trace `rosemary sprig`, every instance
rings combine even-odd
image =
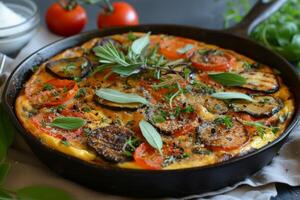
[[[150,49],[149,48],[150,38],[149,40],[150,33],[149,33],[133,41],[126,54],[115,46],[113,43],[109,42],[102,46],[98,46],[93,49],[96,56],[100,58],[99,61],[100,65],[96,68],[94,72],[101,71],[106,68],[111,68],[113,72],[125,77],[138,73],[143,70],[147,69],[150,70],[154,70],[156,79],[160,79],[161,70],[172,71],[172,66],[177,65],[184,62],[184,60],[177,60],[175,63],[174,61],[169,63],[162,55],[157,54],[157,45]]]

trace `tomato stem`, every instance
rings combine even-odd
[[[111,2],[109,1],[111,0],[103,0],[104,4],[105,2],[106,8],[108,11],[109,13],[110,11],[110,13],[114,11],[114,8]]]
[[[64,0],[59,0],[58,2],[65,10],[69,11],[74,9],[78,4],[77,0],[66,0],[68,1]]]

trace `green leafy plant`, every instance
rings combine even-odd
[[[60,189],[48,186],[37,185],[24,187],[13,191],[6,188],[3,185],[9,172],[10,164],[4,160],[6,160],[6,156],[8,149],[13,142],[14,134],[15,130],[8,117],[2,105],[0,103],[0,162],[0,199],[3,200],[41,200],[41,196],[43,200],[75,200],[72,196],[66,192]]]
[[[257,41],[263,44],[267,47],[279,53],[285,57],[290,61],[296,61],[300,60],[300,20],[299,22],[300,14],[300,0],[288,0],[279,10],[266,20],[260,24],[251,32],[250,36]]]
[[[54,119],[49,125],[53,127],[56,127],[67,130],[75,130],[80,128],[86,124],[86,121],[78,117],[58,117]]]
[[[221,73],[209,74],[209,77],[213,79],[215,81],[225,86],[240,86],[245,84],[246,83],[246,79],[243,77],[237,74],[229,72],[224,72],[226,73]]]
[[[224,14],[224,27],[227,28],[234,23],[238,23],[239,22],[243,19],[244,15],[248,13],[251,8],[251,6],[249,2],[249,0],[231,0],[227,2],[227,8]]]
[[[237,99],[241,99],[249,101],[253,101],[252,97],[249,96],[245,94],[237,92],[217,92],[210,95],[213,97],[219,99],[226,100]]]

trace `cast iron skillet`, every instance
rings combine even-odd
[[[257,3],[255,10],[252,10],[244,22],[226,32],[209,30],[192,27],[173,25],[143,25],[132,27],[115,28],[89,32],[84,33],[58,41],[39,50],[24,60],[14,71],[10,76],[5,87],[3,98],[4,105],[12,121],[37,157],[51,169],[57,173],[67,178],[97,190],[119,195],[146,197],[162,197],[171,196],[176,197],[202,193],[218,189],[231,185],[240,181],[251,175],[269,163],[286,140],[289,134],[296,124],[300,115],[300,81],[296,72],[290,64],[284,59],[278,55],[250,40],[245,38],[249,26],[252,27],[259,21],[256,17],[261,20],[263,16],[259,13],[268,13],[276,8],[284,1],[280,0],[267,4]],[[224,48],[231,49],[262,63],[272,66],[282,72],[281,76],[292,92],[295,96],[296,108],[292,121],[283,134],[273,142],[256,151],[240,157],[229,160],[225,162],[209,166],[175,170],[161,171],[126,169],[98,166],[91,164],[59,152],[44,145],[36,138],[26,131],[18,120],[14,110],[14,104],[19,92],[23,85],[32,73],[33,66],[41,63],[67,48],[78,45],[94,37],[99,37],[115,34],[124,33],[129,31],[150,32],[154,34],[163,33],[191,38],[220,46]],[[234,32],[240,36],[233,35],[227,32]]]

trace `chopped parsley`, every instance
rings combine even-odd
[[[125,155],[129,157],[132,157],[135,150],[140,144],[140,142],[139,138],[132,136],[134,137],[129,137],[126,141],[122,149],[124,154]]]
[[[75,98],[85,97],[87,93],[86,94],[86,89],[84,88],[80,88],[75,96]]]

